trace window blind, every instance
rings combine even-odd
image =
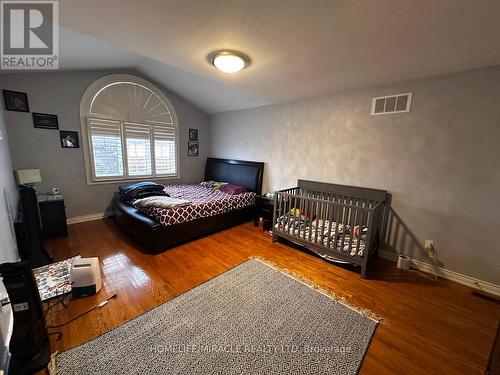
[[[163,125],[152,125],[91,118],[87,118],[87,129],[91,159],[93,179],[99,181],[122,179],[145,178],[157,176],[177,176],[177,139],[176,128]]]
[[[94,119],[88,119],[88,132],[93,168],[93,172],[96,178],[123,177],[124,173],[123,166],[123,154],[122,145],[121,126],[120,122]]]
[[[125,142],[126,146],[127,170],[129,176],[150,176],[153,174],[151,158],[152,151],[151,148],[151,127],[148,125],[124,123]]]
[[[155,169],[157,175],[174,175],[176,172],[176,152],[175,143],[176,135],[175,133],[176,129],[172,127],[173,128],[162,126],[153,126],[154,149],[155,161]]]

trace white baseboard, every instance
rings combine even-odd
[[[73,217],[69,218],[66,219],[68,225],[79,223],[96,220],[102,219],[112,215],[108,212],[101,212],[103,213],[98,213],[80,216]]]
[[[483,291],[499,296],[500,296],[500,286],[495,284],[474,278],[463,274],[440,267],[434,268],[431,264],[418,260],[412,259],[412,268],[432,274],[437,273],[437,276],[477,289],[479,284]],[[382,258],[395,262],[397,262],[398,254],[390,251],[379,249],[378,255]]]

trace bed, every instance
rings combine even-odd
[[[138,208],[121,200],[117,192],[113,198],[112,207],[114,220],[118,228],[145,251],[151,253],[158,253],[175,246],[253,219],[255,212],[255,196],[261,194],[264,163],[259,162],[212,158],[207,158],[204,177],[205,181],[221,181],[244,187],[248,192],[228,197],[214,191],[207,197],[208,189],[197,184],[185,185],[168,185],[165,189],[171,196],[188,198],[193,204],[172,209],[160,208]]]
[[[302,180],[298,180],[297,187],[278,191],[275,195],[273,226],[273,241],[282,238],[303,246],[328,260],[336,262],[350,263],[361,266],[361,277],[366,278],[370,259],[377,253],[382,231],[387,217],[389,197],[387,191],[375,189],[318,182]]]

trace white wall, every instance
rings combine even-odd
[[[393,194],[393,207],[409,230],[414,233],[420,244],[426,239],[436,240],[440,259],[446,268],[500,285],[500,241],[498,237],[500,224],[500,66],[490,68],[326,96],[282,104],[211,115],[209,156],[265,161],[264,191],[273,191],[282,188],[295,186],[298,178],[335,183],[387,189]],[[370,116],[371,97],[413,91],[413,100],[411,113],[380,116]],[[423,254],[408,254],[420,258]]]
[[[17,246],[13,229],[13,221],[17,212],[18,198],[17,189],[14,178],[5,123],[5,119],[3,105],[1,105],[0,110],[0,201],[0,264],[6,262],[13,262],[18,260]]]

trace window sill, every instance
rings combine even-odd
[[[93,180],[87,180],[87,184],[90,185],[121,184],[126,184],[130,183],[131,184],[136,182],[147,181],[158,181],[178,179],[180,178],[180,175],[177,175],[173,176],[158,176],[154,177],[154,176],[142,178],[126,179],[103,180],[91,181]]]

